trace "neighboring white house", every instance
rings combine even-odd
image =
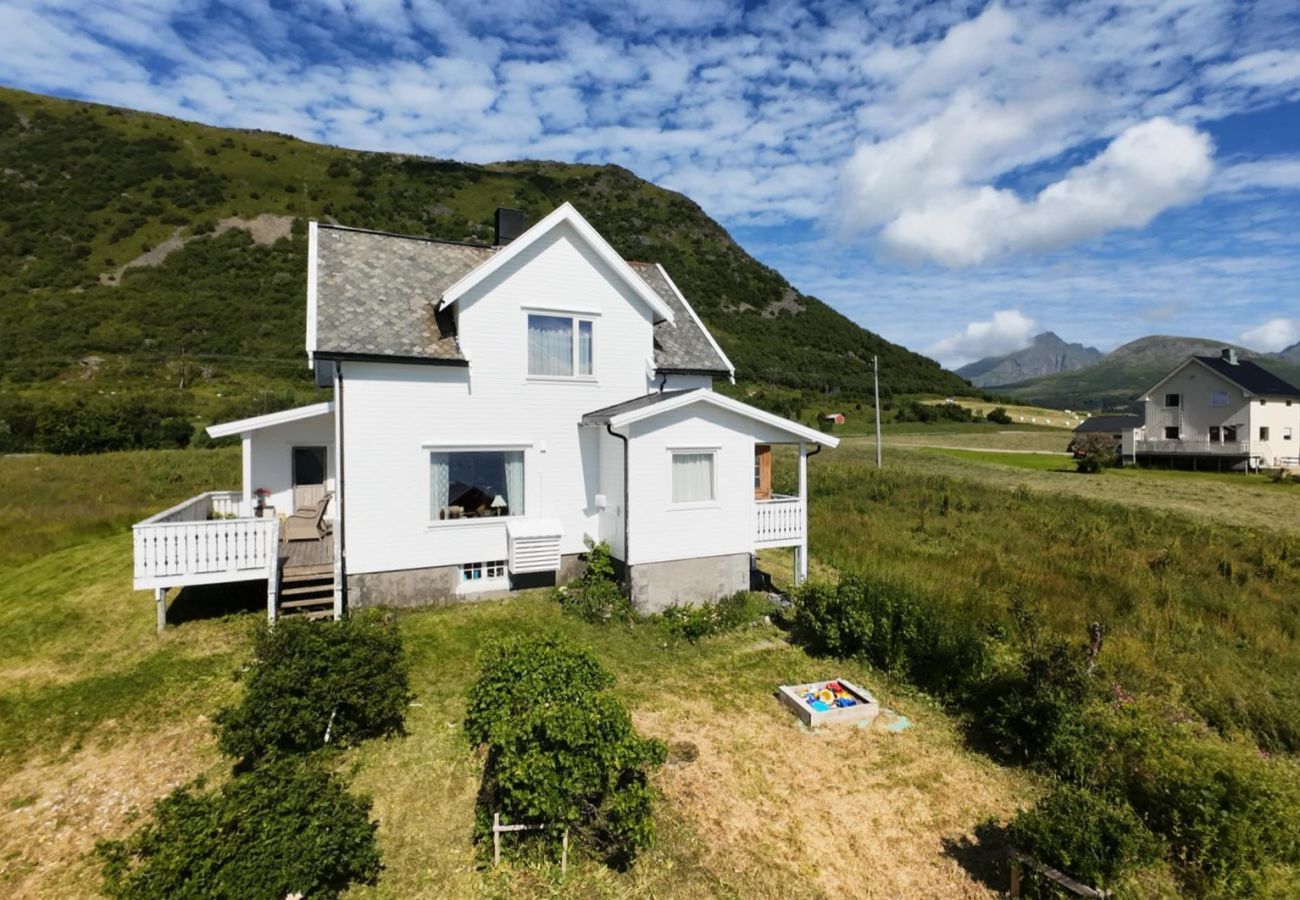
[[[1239,359],[1235,351],[1227,348],[1218,356],[1191,356],[1140,397],[1144,409],[1143,426],[1123,432],[1124,459],[1138,462],[1183,461],[1196,467],[1246,469],[1300,464],[1300,390],[1250,360]]]
[[[588,542],[608,541],[636,606],[643,611],[713,599],[748,587],[755,552],[764,547],[793,547],[796,580],[807,574],[806,454],[813,445],[837,446],[838,439],[713,392],[713,378],[735,379],[732,365],[661,265],[625,261],[567,202],[525,232],[518,214],[499,210],[497,246],[475,246],[312,223],[309,228],[307,351],[319,383],[333,386],[332,402],[211,427],[212,436],[242,435],[244,460],[242,492],[205,494],[136,526],[136,587],[156,589],[160,627],[165,621],[165,588],[201,582],[267,579],[269,613],[296,607],[341,615],[344,609],[448,602],[572,578]],[[279,518],[324,500],[332,531],[316,541],[279,542]],[[798,494],[782,497],[771,492],[771,445],[798,446]],[[275,513],[256,516],[259,487]]]

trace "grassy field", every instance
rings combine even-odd
[[[980,897],[1005,889],[1000,846],[981,823],[1004,820],[1043,790],[1037,779],[969,751],[952,716],[861,664],[812,659],[768,624],[693,645],[676,642],[658,625],[594,627],[563,616],[547,598],[534,595],[401,616],[414,666],[408,736],[351,750],[340,762],[373,797],[386,870],[378,886],[354,890],[355,896],[879,896]],[[998,623],[1015,595],[1037,603],[1053,628],[1081,639],[1089,621],[1104,623],[1103,677],[1210,725],[1229,739],[1263,743],[1287,766],[1299,735],[1300,535],[1265,528],[1300,492],[1266,483],[1158,471],[1076,476],[1047,454],[893,448],[881,473],[872,468],[869,442],[853,440],[812,460],[813,576],[866,568],[904,581],[961,615]],[[198,775],[225,776],[211,737],[210,714],[238,694],[232,675],[244,659],[261,592],[219,589],[177,600],[172,612],[183,623],[156,637],[149,597],[131,592],[128,522],[202,489],[234,482],[237,453],[117,454],[89,460],[5,459],[3,470],[36,540],[0,561],[0,887],[17,897],[89,897],[98,881],[90,850],[98,838],[124,835],[158,796]],[[564,878],[552,867],[483,868],[469,839],[481,761],[463,740],[460,724],[477,649],[493,635],[555,629],[591,647],[617,678],[616,688],[642,730],[699,754],[677,754],[655,779],[664,796],[657,847],[625,874],[581,861]],[[856,678],[915,723],[902,733],[862,730],[806,734],[770,695],[776,684],[830,674]],[[95,478],[95,502],[72,502],[74,478]],[[789,459],[778,457],[777,486],[791,477]],[[788,554],[767,553],[763,563],[788,567]],[[1241,521],[1225,525],[1223,509],[1235,509]],[[1165,501],[1183,490],[1187,509]],[[1217,498],[1193,509],[1196,492]]]
[[[863,665],[814,660],[769,625],[691,645],[677,642],[658,626],[599,628],[562,616],[548,599],[536,593],[496,602],[409,614],[402,618],[417,697],[408,717],[409,736],[352,750],[341,762],[373,798],[386,870],[378,886],[353,891],[358,897],[631,896],[811,897],[854,892],[863,896],[990,897],[1002,847],[979,840],[979,825],[990,817],[1003,821],[1041,790],[1034,779],[965,750],[955,721],[931,702],[891,684]],[[124,835],[160,795],[202,773],[220,780],[226,771],[213,745],[209,716],[239,690],[231,675],[243,663],[261,592],[218,589],[174,601],[173,617],[186,620],[157,638],[149,596],[131,592],[131,543],[124,524],[223,479],[238,456],[223,452],[121,454],[59,463],[94,467],[102,484],[103,515],[91,504],[42,504],[25,500],[24,515],[42,537],[42,556],[33,548],[0,564],[0,884],[8,897],[91,897],[99,880],[90,851],[97,839]],[[655,778],[664,797],[657,848],[624,874],[582,861],[563,879],[555,868],[484,869],[469,840],[481,761],[461,737],[463,706],[478,648],[493,635],[556,629],[591,647],[618,678],[617,688],[643,732],[698,751],[694,762],[671,761]],[[904,733],[864,730],[806,734],[771,696],[776,684],[829,675],[857,678],[915,724]],[[31,485],[51,460],[30,457],[4,460],[10,483]],[[183,472],[169,488],[143,492],[156,479],[137,474],[169,468]],[[881,867],[877,851],[887,844],[892,864]],[[71,489],[53,483],[50,496],[71,497]]]

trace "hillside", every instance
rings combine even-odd
[[[0,332],[9,351],[0,362],[0,380],[12,406],[15,394],[31,402],[37,416],[44,404],[143,393],[170,413],[206,417],[294,402],[312,391],[304,363],[305,221],[314,217],[354,226],[466,241],[491,241],[491,215],[497,206],[517,206],[533,222],[564,200],[573,202],[625,257],[663,262],[735,363],[740,380],[782,392],[845,392],[864,396],[870,389],[870,355],[881,356],[882,394],[971,392],[960,379],[930,360],[863,330],[819,300],[796,292],[778,273],[753,259],[687,197],[654,186],[617,167],[528,161],[477,165],[391,154],[354,152],[269,133],[213,128],[154,115],[0,89],[0,182],[7,200],[0,211]]]
[[[1175,365],[1190,355],[1217,355],[1223,347],[1236,346],[1226,342],[1197,338],[1157,335],[1139,339],[1116,348],[1096,363],[1085,368],[1032,379],[1018,384],[992,389],[997,393],[1018,399],[1059,408],[1086,409],[1127,409],[1142,392],[1153,385]],[[1282,378],[1300,385],[1300,364],[1279,358],[1276,354],[1260,354],[1243,347],[1235,347],[1241,357],[1254,359]]]
[[[1097,362],[1103,356],[1097,349],[1076,343],[1068,343],[1052,332],[1044,332],[1034,337],[1029,346],[1009,354],[984,358],[956,370],[956,374],[965,378],[978,387],[1001,386],[1021,382],[1035,377],[1079,369]]]

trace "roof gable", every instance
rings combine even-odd
[[[805,441],[822,444],[835,449],[840,439],[704,388],[688,390],[671,391],[637,397],[628,401],[585,414],[581,421],[583,425],[607,425],[611,427],[621,427],[671,411],[696,404],[706,404],[764,424]]]
[[[1191,356],[1178,365],[1155,384],[1140,395],[1140,399],[1148,399],[1166,383],[1190,365],[1197,365],[1248,395],[1257,396],[1271,396],[1300,397],[1300,390],[1250,360],[1240,360],[1234,364],[1215,356]]]
[[[326,401],[320,403],[257,416],[225,423],[211,425],[206,430],[211,438],[220,438],[326,415],[332,415],[334,411],[334,401]]]
[[[567,201],[503,248],[494,253],[487,261],[468,272],[444,291],[437,305],[439,309],[454,303],[521,254],[555,228],[563,224],[569,224],[576,233],[632,292],[656,313],[656,321],[663,320],[673,324],[675,317],[673,311],[664,301]]]

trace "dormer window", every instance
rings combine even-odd
[[[528,317],[527,344],[529,377],[594,379],[594,325],[591,319],[578,316],[530,313]]]

